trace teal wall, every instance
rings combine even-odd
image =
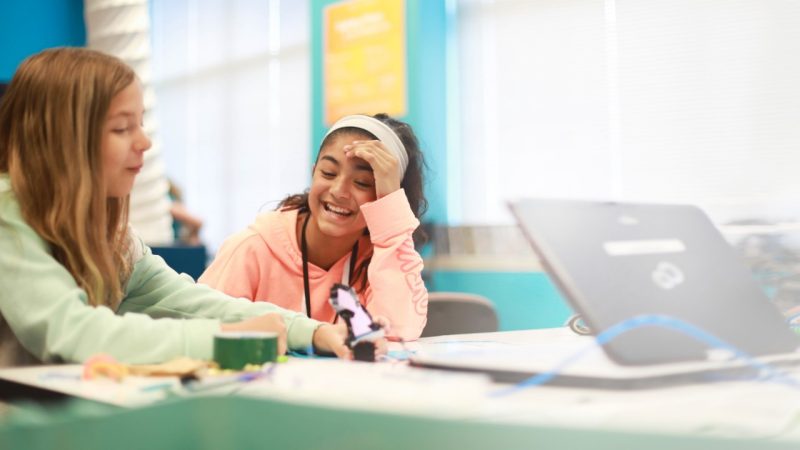
[[[556,327],[563,326],[566,320],[572,313],[560,293],[546,274],[539,272],[456,271],[438,270],[430,273],[428,287],[432,291],[444,291],[467,292],[482,295],[492,300],[497,311],[501,331]]]
[[[398,118],[409,123],[413,128],[418,137],[429,168],[427,175],[426,196],[429,202],[429,209],[423,220],[427,222],[442,223],[448,222],[448,136],[448,92],[446,79],[452,71],[448,71],[447,38],[452,29],[451,11],[444,0],[406,0],[406,32],[408,111],[406,115]],[[316,158],[317,148],[325,133],[323,101],[322,43],[323,35],[323,10],[327,6],[340,0],[312,0],[311,7],[312,137],[312,159]]]
[[[20,62],[28,56],[46,48],[58,46],[84,46],[86,42],[82,0],[13,0],[4,2],[0,9],[0,81],[9,81]]]

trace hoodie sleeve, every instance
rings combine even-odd
[[[187,277],[181,277],[165,265],[161,259],[147,252],[136,264],[127,286],[127,295],[116,314],[110,307],[89,305],[85,291],[79,287],[69,272],[53,258],[48,245],[24,221],[15,203],[0,195],[0,315],[18,344],[39,360],[49,362],[80,362],[97,353],[108,353],[122,361],[130,363],[157,363],[181,355],[205,359],[212,357],[213,334],[219,330],[221,321],[235,320],[271,312],[279,312],[286,321],[289,347],[302,350],[309,346],[317,322],[267,304],[258,305],[242,300],[231,299],[210,289],[196,285]]]
[[[361,210],[365,217],[374,249],[373,255],[368,271],[369,286],[365,293],[367,308],[372,315],[386,317],[390,322],[391,328],[389,337],[415,341],[419,337],[427,321],[428,294],[421,276],[424,261],[414,248],[412,234],[419,224],[411,209],[403,188],[378,200],[362,205]]]
[[[284,309],[268,302],[253,302],[240,298],[233,298],[207,286],[195,284],[190,277],[179,275],[167,265],[163,260],[146,249],[144,257],[137,263],[130,281],[126,298],[120,307],[119,313],[129,312],[142,313],[154,318],[171,318],[201,320],[215,319],[217,332],[220,322],[234,322],[269,313],[277,313],[282,316],[287,330],[287,344],[289,349],[304,351],[311,345],[314,331],[322,324],[302,314]]]

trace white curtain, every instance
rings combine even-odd
[[[748,217],[800,218],[800,51],[800,2],[784,0],[459,0],[458,7],[459,68],[461,103],[461,178],[465,181],[461,195],[460,220],[466,223],[511,223],[504,201],[525,196],[681,202],[700,204],[719,221]]]
[[[213,253],[227,236],[246,227],[260,211],[271,209],[287,194],[300,192],[307,187],[310,173],[310,102],[309,13],[307,1],[253,0],[212,1],[208,0],[152,0],[154,85],[158,94],[162,141],[169,177],[183,190],[187,209],[204,220],[203,239]]]
[[[155,104],[155,96],[151,85],[150,26],[148,10],[148,0],[84,0],[84,10],[87,32],[88,47],[116,56],[134,68],[143,85],[145,108],[144,126],[154,145],[145,154],[143,170],[137,177],[131,194],[130,215],[130,224],[148,245],[170,244],[173,240],[172,220],[170,212],[171,203],[168,197],[168,185],[165,173],[157,124],[154,118]]]

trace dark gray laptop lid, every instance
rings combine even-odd
[[[694,206],[595,202],[588,201],[527,199],[511,203],[512,212],[551,276],[575,311],[581,314],[592,330],[603,330],[632,317],[647,314],[667,315],[695,325],[753,356],[793,352],[800,344],[798,338],[788,327],[780,313],[763,293],[742,260],[704,213]],[[707,345],[675,330],[656,327],[644,327],[623,334],[604,347],[608,355],[618,363],[634,365],[706,359],[709,355]]]

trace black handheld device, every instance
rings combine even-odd
[[[380,325],[374,322],[366,309],[362,306],[354,289],[345,285],[336,283],[331,289],[330,303],[339,316],[345,321],[348,331],[346,343],[353,351],[354,359],[361,361],[375,361],[375,341],[383,337],[384,332]]]

